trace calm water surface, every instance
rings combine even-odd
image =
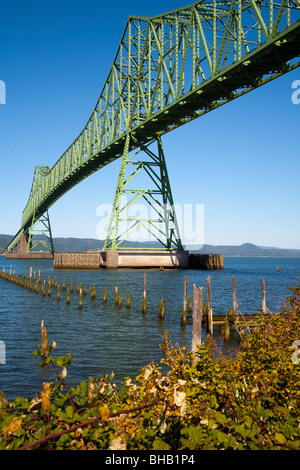
[[[28,274],[31,266],[36,273],[40,270],[42,276],[57,277],[60,285],[64,279],[68,287],[71,280],[75,285],[69,306],[65,301],[66,291],[61,291],[61,300],[57,301],[54,289],[50,298],[31,292],[0,278],[0,340],[5,342],[6,351],[5,364],[0,364],[0,387],[10,401],[20,396],[32,397],[41,392],[42,382],[54,380],[52,372],[40,368],[32,353],[41,341],[40,327],[43,319],[50,339],[57,343],[56,355],[72,354],[73,360],[68,370],[67,382],[69,386],[76,385],[90,376],[99,377],[112,372],[116,373],[115,381],[120,384],[125,377],[135,377],[143,366],[152,361],[159,362],[162,355],[160,348],[164,331],[168,329],[171,342],[191,347],[192,325],[181,326],[180,318],[183,296],[184,275],[188,274],[188,295],[192,295],[193,284],[204,287],[204,300],[206,300],[206,277],[211,275],[213,313],[226,314],[228,307],[232,307],[232,276],[235,274],[238,306],[242,315],[259,311],[261,304],[261,278],[264,277],[267,293],[267,306],[270,311],[277,311],[290,293],[289,288],[297,285],[300,274],[300,259],[272,258],[224,258],[224,269],[219,271],[179,270],[147,270],[147,313],[142,315],[143,282],[144,270],[54,271],[52,260],[7,260],[1,256],[0,264],[8,273],[11,265],[16,274]],[[83,308],[79,311],[76,287],[78,282],[87,285],[87,296],[83,298]],[[158,304],[163,297],[165,305],[165,316],[163,320],[158,319]],[[122,300],[121,308],[114,306],[114,287],[117,286]],[[96,286],[96,299],[90,300],[90,289],[94,282]],[[131,309],[126,308],[126,293],[131,295]],[[105,287],[107,291],[107,304],[102,303],[102,292]],[[207,335],[204,327],[203,338]],[[281,272],[275,271],[278,265]]]

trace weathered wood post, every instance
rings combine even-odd
[[[96,297],[96,293],[95,284],[94,282],[93,285],[91,289],[91,299],[94,299]]]
[[[130,308],[130,295],[128,292],[126,302],[126,307],[129,308]]]
[[[82,309],[82,287],[80,287],[79,292],[79,309]]]
[[[70,285],[70,293],[74,292],[73,291],[73,283],[71,280]]]
[[[224,327],[224,331],[225,341],[228,342],[230,338],[230,327],[228,319],[228,316],[225,317]]]
[[[186,311],[187,295],[187,291],[188,277],[186,274],[184,277],[184,288],[183,303],[183,307],[181,311],[181,323],[184,324],[186,323]]]
[[[193,297],[189,296],[188,301],[188,311],[191,312],[192,312],[192,298]]]
[[[143,294],[142,311],[144,313],[146,313],[146,273],[144,273],[144,289]]]
[[[197,351],[197,346],[201,344],[202,321],[203,309],[203,287],[198,289],[194,283],[193,288],[193,316],[192,339],[192,352],[194,356],[193,362],[197,362],[199,359],[195,354]]]
[[[159,318],[164,318],[164,299],[160,299],[162,300],[159,303]]]
[[[211,279],[209,275],[207,279],[206,278],[207,296],[207,314],[208,328],[208,332],[212,337],[213,335],[213,316],[211,300],[211,288],[210,281]]]
[[[118,291],[118,287],[115,287],[115,303],[117,306],[118,302],[118,296],[119,298]]]
[[[57,300],[60,300],[60,285],[57,285]]]
[[[107,299],[106,288],[104,288],[103,293],[103,303],[106,303]]]
[[[62,290],[65,290],[66,289],[66,285],[65,280],[63,280],[62,285]]]
[[[70,302],[70,291],[68,288],[66,298],[66,304],[69,304]]]
[[[261,281],[262,289],[262,311],[265,315],[266,311],[266,297],[265,282],[263,277]]]
[[[236,313],[236,288],[235,277],[233,274],[232,279],[233,296],[233,315],[236,315],[237,311]]]

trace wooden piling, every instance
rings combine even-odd
[[[127,308],[130,308],[130,294],[127,294],[126,305]]]
[[[60,285],[57,285],[57,300],[60,300]]]
[[[206,317],[207,317],[207,304],[204,300],[203,302],[203,316]]]
[[[266,314],[266,297],[265,282],[263,277],[261,281],[262,289],[262,313]]]
[[[232,282],[233,296],[233,315],[236,315],[237,311],[236,310],[236,288],[235,277],[233,274],[232,278]]]
[[[207,279],[206,278],[207,296],[207,314],[208,328],[208,332],[212,337],[213,335],[213,316],[211,300],[211,288],[210,281],[211,279],[209,275]]]
[[[146,273],[144,273],[144,289],[143,294],[142,311],[144,313],[146,313]]]
[[[228,342],[229,342],[230,336],[230,327],[227,315],[225,318],[224,327],[224,331],[225,341]]]
[[[71,280],[70,285],[70,290],[69,288],[71,294],[73,291],[73,283]]]
[[[87,290],[86,285],[84,285],[83,289],[83,293],[86,297],[87,293]]]
[[[106,303],[107,299],[106,288],[104,288],[103,293],[103,303]]]
[[[184,325],[186,324],[186,310],[185,312],[184,308],[182,308],[181,315],[181,324]]]
[[[65,290],[66,289],[66,285],[65,280],[63,280],[62,285],[62,290]]]
[[[79,292],[79,309],[82,309],[82,287],[80,287]]]
[[[119,298],[118,291],[118,287],[115,287],[115,303],[117,306],[118,302],[118,296]]]
[[[160,299],[162,300],[159,303],[159,318],[164,318],[164,299]]]
[[[189,275],[185,275],[184,278],[184,287],[183,304],[183,310],[185,314],[186,312],[187,295],[188,276]]]
[[[184,277],[184,287],[183,302],[183,306],[181,312],[181,324],[184,325],[186,324],[186,311],[187,295],[187,291],[188,277],[186,274]]]
[[[189,296],[188,301],[188,311],[191,312],[192,312],[192,298],[193,297]]]
[[[194,356],[193,363],[198,362],[199,358],[196,354],[198,346],[201,344],[202,322],[203,310],[203,287],[197,288],[195,284],[193,286],[193,316],[192,339],[192,352]]]

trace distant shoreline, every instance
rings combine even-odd
[[[300,258],[300,249],[288,249],[272,247],[262,247],[249,243],[245,243],[241,245],[216,245],[204,244],[203,246],[187,245],[185,247],[190,253],[213,254],[219,254],[225,257],[246,257],[263,258]],[[90,238],[76,238],[70,237],[68,238],[59,237],[53,238],[54,246],[54,250],[57,252],[76,252],[97,251],[101,249],[104,244],[104,241]],[[125,246],[129,249],[135,247],[139,247],[156,248],[160,246],[158,243],[152,242],[147,242],[143,244],[139,242],[127,242]],[[10,235],[0,234],[0,255],[13,237]]]

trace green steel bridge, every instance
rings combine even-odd
[[[163,149],[161,136],[259,87],[299,66],[300,44],[300,0],[200,0],[188,6],[153,17],[129,16],[116,55],[99,98],[93,111],[81,133],[51,168],[47,166],[36,166],[29,198],[22,215],[21,227],[4,252],[20,252],[20,238],[26,236],[26,251],[34,250],[40,241],[39,234],[43,234],[44,243],[48,242],[48,249],[53,252],[53,245],[48,210],[61,196],[90,175],[121,157],[121,165],[104,249],[118,249],[129,234],[144,225],[166,249],[182,249]],[[154,209],[152,218],[129,218],[128,209],[138,201],[142,201]],[[146,187],[132,188],[133,181],[141,172],[150,180]],[[126,230],[122,232],[120,226],[126,221]]]

